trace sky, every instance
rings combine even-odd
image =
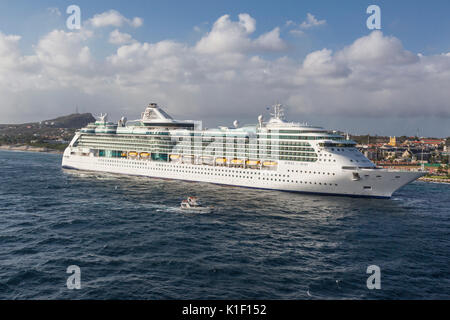
[[[136,0],[120,1],[8,1],[0,0],[0,123],[18,123],[43,120],[75,112],[108,113],[112,121],[124,116],[136,120],[149,102],[157,102],[176,118],[204,120],[204,126],[231,125],[235,119],[242,123],[256,123],[259,114],[269,117],[267,107],[279,102],[285,105],[288,119],[355,134],[408,135],[450,137],[450,2],[446,0],[420,1],[323,1],[233,1],[140,1]],[[371,15],[365,11],[371,5],[378,5],[381,12],[381,29],[368,29],[366,22]],[[72,15],[65,12],[70,5],[78,5],[81,15],[81,29],[69,29],[65,21]]]

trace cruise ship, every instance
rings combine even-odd
[[[102,114],[97,121],[77,131],[63,155],[62,168],[144,176],[151,178],[175,179],[253,188],[309,193],[385,198],[389,198],[398,189],[424,175],[422,172],[390,170],[377,167],[358,150],[355,142],[344,136],[323,128],[306,124],[286,121],[282,106],[277,104],[266,122],[261,114],[254,125],[241,125],[235,120],[232,126],[224,126],[212,129],[203,129],[201,121],[174,119],[155,103],[150,103],[139,120],[129,121],[124,117],[116,123],[107,121],[107,114]]]

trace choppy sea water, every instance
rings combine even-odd
[[[61,170],[61,155],[0,151],[0,299],[450,299],[450,185],[416,182],[406,186],[388,200],[308,195],[156,179]],[[180,200],[189,195],[197,196],[206,203],[216,208],[209,214],[185,213],[179,209]],[[68,265],[78,265],[81,269],[81,290],[69,290],[66,286]],[[369,290],[366,285],[368,265],[378,265],[381,271],[381,290]]]

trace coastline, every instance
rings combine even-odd
[[[44,147],[35,147],[27,145],[0,145],[0,150],[9,151],[15,151],[34,152],[50,153],[55,154],[63,154],[63,152],[61,151],[51,149]]]
[[[441,179],[426,177],[421,177],[418,179],[419,181],[428,182],[437,183],[450,184],[450,179]]]

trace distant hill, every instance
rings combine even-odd
[[[50,125],[57,128],[63,128],[78,129],[87,125],[88,123],[95,122],[96,119],[93,117],[91,113],[84,113],[82,114],[73,114],[59,117],[54,119],[43,121],[42,120],[41,125]]]
[[[95,122],[95,118],[93,117],[91,113],[85,113],[81,114],[71,114],[66,116],[62,116],[54,119],[39,121],[41,122],[37,122],[18,124],[0,124],[0,127],[5,128],[15,129],[36,128],[55,128],[74,129],[78,129],[83,127],[87,125],[88,123]]]
[[[95,122],[95,119],[91,113],[86,113],[82,114],[73,114],[52,119],[38,122],[19,124],[6,124],[0,125],[0,145],[24,145],[40,147],[44,147],[52,149],[57,148],[62,149],[67,142],[71,140],[76,130],[86,126],[88,123]]]

